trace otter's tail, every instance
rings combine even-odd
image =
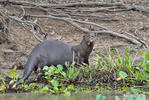
[[[22,79],[23,82],[29,77],[35,66],[37,62],[37,59],[33,58],[34,59],[28,59],[26,66],[25,64],[24,74],[22,78],[17,81],[16,86],[20,85]]]

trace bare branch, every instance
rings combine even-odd
[[[132,4],[130,5],[122,3],[104,3],[100,2],[96,3],[96,2],[80,3],[76,3],[62,4],[42,4],[34,3],[23,1],[14,1],[16,0],[12,1],[6,0],[1,0],[0,3],[1,4],[11,4],[15,5],[30,6],[40,7],[47,8],[51,8],[60,9],[70,7],[107,7],[116,6],[118,7],[123,9],[120,9],[114,11],[123,11],[128,10],[141,11],[147,13],[149,13],[149,8],[145,8],[141,6],[133,5]],[[104,10],[112,12],[111,11],[113,12],[114,10],[110,10],[105,8],[104,9]],[[102,9],[98,9],[100,10],[96,10],[99,11],[103,11]]]
[[[100,24],[98,24],[91,22],[82,21],[74,19],[62,17],[60,18],[61,17],[57,17],[49,15],[27,15],[25,16],[32,17],[45,18],[51,18],[55,20],[60,20],[65,21],[70,23],[70,21],[77,22],[83,24],[87,24],[96,26],[103,29],[108,29],[104,27],[99,25]]]
[[[1,0],[0,3],[3,4],[3,3],[8,4],[9,3],[15,5],[31,6],[39,6],[37,7],[41,6],[39,7],[50,8],[61,8],[59,9],[66,7],[83,7],[81,6],[86,7],[95,7],[100,6],[104,7],[115,6],[123,6],[123,4],[121,3],[103,3],[99,2],[99,3],[94,2],[82,3],[76,3],[62,4],[47,4],[49,5],[45,4],[42,4],[34,3],[23,1],[17,1],[13,0],[15,1]]]
[[[82,31],[87,33],[91,32],[98,33],[102,33],[109,34],[123,38],[131,42],[140,46],[143,44],[139,42],[141,41],[139,41],[133,38],[131,38],[127,36],[126,35],[111,31],[107,30],[97,31],[91,31],[78,25],[78,24],[74,22],[77,22],[87,24],[89,24],[97,26],[101,28],[102,27],[104,29],[108,29],[106,28],[105,28],[95,23],[94,24],[90,22],[79,21],[79,20],[68,18],[62,18],[49,15],[26,15],[32,17],[47,18],[51,18],[51,19],[64,21],[72,25]],[[147,47],[149,46],[144,46]]]

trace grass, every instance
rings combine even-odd
[[[108,51],[107,55],[99,54],[101,55],[96,55],[94,62],[89,65],[84,65],[86,64],[75,67],[75,62],[71,64],[67,63],[66,61],[65,66],[65,67],[61,65],[53,66],[44,66],[43,71],[44,69],[44,76],[40,76],[40,82],[33,82],[30,84],[24,83],[18,87],[16,88],[15,84],[18,79],[19,75],[16,74],[16,67],[13,68],[11,72],[9,72],[8,76],[10,80],[8,82],[5,78],[4,80],[2,73],[1,76],[0,93],[4,93],[9,89],[14,89],[17,91],[21,91],[30,92],[28,91],[37,92],[49,92],[53,94],[62,94],[71,95],[71,93],[79,91],[87,91],[114,90],[120,90],[127,91],[132,87],[138,86],[143,86],[148,83],[149,73],[149,52],[140,52],[136,50],[134,56],[131,55],[131,49],[129,46],[125,51],[124,53],[121,53],[117,50],[112,51],[110,50],[106,50]],[[141,62],[134,62],[136,61],[136,57],[141,55],[145,55]],[[148,94],[148,92],[140,91],[144,89],[138,89],[140,94],[141,93]],[[37,83],[41,83],[45,85],[41,86]],[[98,100],[107,100],[105,99],[95,99]],[[116,96],[116,100],[120,100]],[[123,99],[126,100],[128,99]]]

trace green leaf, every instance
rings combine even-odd
[[[65,90],[65,86],[62,85],[60,89],[62,92]]]
[[[0,76],[1,78],[1,84],[4,86],[6,86],[6,83],[3,77],[3,71]]]
[[[143,74],[147,77],[149,77],[149,73],[147,72],[145,71],[147,70],[143,70]]]
[[[149,71],[149,63],[147,63],[146,66],[146,70]]]
[[[146,51],[142,51],[138,53],[142,54],[140,55],[146,54]]]
[[[115,100],[121,100],[119,96],[115,96]]]
[[[59,90],[58,87],[55,87],[53,88],[55,93],[58,94],[59,94]]]
[[[49,67],[48,66],[44,66],[43,69],[43,70],[47,71]]]
[[[46,77],[45,75],[45,79],[50,80],[51,80],[51,76],[49,75],[47,75]]]
[[[119,74],[122,79],[124,79],[128,76],[127,73],[126,73],[122,71],[120,71]]]
[[[66,73],[62,71],[63,72],[60,72],[62,76],[63,74],[64,79],[65,78],[67,77]]]
[[[140,66],[145,67],[146,63],[146,60],[144,58],[141,62]]]
[[[146,52],[145,55],[145,60],[149,60],[149,52]]]
[[[121,56],[119,56],[118,59],[119,64],[122,65],[123,64],[123,60]]]
[[[6,87],[0,87],[0,92],[1,92],[5,93]]]
[[[17,67],[16,65],[8,74],[9,78],[14,78],[15,80],[15,75]]]
[[[104,63],[101,58],[98,58],[98,63],[97,67],[98,69],[102,69],[102,68],[104,65]]]
[[[8,74],[9,78],[13,78],[15,73],[12,69]]]
[[[144,79],[144,75],[143,77],[142,73],[136,72],[135,75],[138,81],[139,80],[143,80]]]
[[[75,90],[74,85],[70,85],[66,88],[69,90]]]
[[[20,74],[18,74],[16,75],[16,79],[17,81],[20,76]]]
[[[48,86],[44,86],[40,91],[45,92],[49,91],[49,90]]]
[[[63,70],[63,66],[61,65],[57,65],[58,70],[62,71]]]
[[[65,92],[64,90],[64,94],[67,96],[71,96],[71,92],[66,90]]]
[[[47,72],[45,72],[45,75],[49,75],[49,73]]]
[[[55,72],[56,68],[55,66],[50,66],[48,70],[48,74],[49,72],[50,74]]]
[[[85,69],[86,72],[89,72],[89,66],[86,66]]]
[[[133,66],[127,65],[124,67],[129,71],[131,71],[131,67]]]
[[[73,68],[69,68],[67,71],[67,73],[69,78],[73,78],[75,73],[74,74],[74,69]]]
[[[52,85],[52,86],[57,87],[59,86],[59,82],[56,80],[52,80],[50,81]]]
[[[70,93],[72,92],[68,91],[67,87],[64,91],[63,89],[63,93],[67,96],[70,96],[72,94]]]

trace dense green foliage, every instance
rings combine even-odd
[[[108,52],[106,55],[100,54],[97,55],[93,62],[89,65],[84,64],[82,65],[78,65],[76,66],[75,62],[71,64],[70,64],[66,62],[64,66],[60,65],[54,66],[44,66],[43,71],[44,71],[44,75],[43,76],[39,76],[40,78],[40,82],[39,82],[35,80],[30,84],[24,83],[18,87],[17,88],[15,84],[18,79],[20,75],[16,74],[16,67],[13,69],[8,73],[9,81],[4,78],[2,74],[1,73],[1,77],[0,92],[5,93],[9,89],[14,89],[17,91],[21,91],[30,92],[28,91],[37,92],[49,92],[53,94],[62,94],[71,95],[72,92],[85,91],[90,91],[94,90],[98,91],[113,90],[122,90],[127,92],[131,88],[129,87],[139,86],[143,87],[138,89],[138,93],[144,93],[148,94],[148,92],[142,91],[145,87],[142,86],[144,86],[148,83],[149,73],[149,52],[138,52],[137,50],[133,50],[134,54],[131,54],[131,49],[129,46],[125,51],[124,53],[121,53],[117,50],[108,50]],[[136,57],[137,57],[141,55],[145,56],[144,57],[140,62],[136,61]],[[98,95],[97,98],[104,98],[102,99],[96,99],[99,100],[108,100],[104,97],[101,96],[103,95]],[[136,97],[131,97],[134,98],[130,100],[140,100],[141,99],[133,99],[135,98],[139,98],[143,96],[144,95],[139,95]],[[120,100],[119,97],[116,97],[116,100]],[[45,85],[42,85],[42,86],[37,83],[41,83]],[[129,100],[129,99],[126,98],[122,100]]]

